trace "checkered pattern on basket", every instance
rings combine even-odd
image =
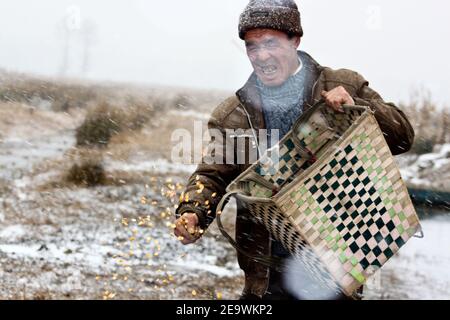
[[[340,285],[350,291],[364,283],[373,270],[380,268],[418,229],[418,220],[406,189],[389,149],[378,128],[373,117],[367,117],[350,138],[338,146],[338,151],[316,170],[312,176],[291,186],[292,192],[283,199],[275,200],[300,229],[304,240],[309,243],[318,254]]]
[[[297,139],[293,139],[288,137],[280,141],[279,154],[278,171],[273,165],[265,166],[259,160],[255,166],[254,171],[276,187],[280,187],[285,184],[291,182],[298,173],[307,169],[310,165],[310,154],[299,154],[299,147],[305,148],[314,154],[329,141],[335,138],[335,133],[327,127],[315,126],[306,126],[309,128],[301,130],[297,134]]]
[[[285,138],[280,141],[278,170],[272,165],[263,165],[260,160],[254,166],[254,171],[276,187],[280,187],[290,182],[301,172],[307,169],[310,165],[310,154],[299,154],[299,146],[308,150],[314,155],[328,142],[334,140],[349,128],[352,123],[362,114],[362,110],[358,109],[345,109],[345,112],[337,114],[329,108],[323,108],[305,125],[299,126],[298,131],[289,133]],[[293,134],[297,137],[295,139],[291,138]]]
[[[349,108],[344,108],[344,113],[336,113],[333,109],[329,108],[323,108],[321,111],[327,120],[329,126],[333,128],[337,133],[338,135],[342,135],[352,124],[352,123],[362,115],[362,111],[357,109]]]

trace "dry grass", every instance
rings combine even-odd
[[[89,112],[81,126],[76,129],[76,142],[77,146],[104,146],[108,144],[111,137],[121,131],[121,121],[124,113],[120,109],[109,106],[107,103],[102,103]]]
[[[192,132],[192,118],[188,116],[178,116],[177,112],[210,112],[227,94],[215,92],[200,91],[178,88],[153,88],[133,86],[125,84],[99,84],[57,79],[40,79],[16,73],[0,72],[0,138],[39,139],[52,136],[72,134],[70,130],[76,130],[77,144],[66,153],[63,160],[49,159],[35,165],[34,174],[56,171],[62,172],[59,179],[54,179],[45,185],[44,189],[78,185],[85,186],[96,184],[120,184],[143,180],[138,174],[122,172],[106,173],[105,177],[94,178],[93,172],[101,173],[101,164],[105,156],[114,160],[125,161],[137,157],[147,159],[163,158],[170,159],[171,135],[174,129],[183,127]],[[89,148],[92,146],[100,146],[103,148]]]
[[[75,163],[70,169],[66,178],[68,182],[71,182],[77,185],[82,186],[92,187],[98,185],[104,184],[106,179],[105,169],[101,161],[94,159],[88,159],[79,163]]]
[[[146,127],[142,130],[138,132],[124,132],[112,138],[107,150],[113,159],[122,160],[135,156],[146,154],[155,159],[160,158],[171,159],[171,148],[177,142],[172,142],[172,134],[176,129],[183,130],[187,130],[194,138],[194,119],[184,116],[164,115],[159,118],[158,124],[152,127]],[[201,125],[205,133],[207,123],[204,120]]]
[[[156,107],[152,103],[138,102],[130,102],[120,105],[109,103],[104,100],[89,110],[83,123],[77,129],[76,136],[77,146],[106,146],[112,137],[122,132],[133,132],[139,130],[146,124],[151,124],[150,120],[157,115]]]
[[[80,108],[85,106],[91,101],[96,100],[99,93],[99,89],[86,83],[70,83],[59,81],[52,79],[41,79],[22,74],[14,73],[3,73],[0,74],[2,82],[0,89],[0,101],[25,103],[33,105],[34,104],[50,103],[50,106],[53,111],[66,111],[72,108]]]
[[[76,112],[72,110],[65,113],[57,113],[50,111],[40,109],[30,105],[14,102],[0,102],[0,137],[10,135],[16,138],[25,138],[49,135],[59,131],[74,129],[82,120],[84,116],[84,111],[80,110]]]
[[[224,93],[216,91],[195,90],[179,88],[155,87],[146,87],[121,83],[99,83],[69,79],[63,79],[39,77],[39,78],[25,74],[4,71],[0,69],[0,101],[22,103],[39,107],[49,107],[54,111],[65,111],[75,108],[84,108],[102,101],[114,101],[121,106],[145,102],[152,105],[157,109],[168,109],[175,108],[186,109],[197,108],[205,103],[221,99]]]
[[[435,145],[439,144],[450,143],[450,107],[439,108],[433,100],[429,91],[423,90],[417,90],[412,93],[410,102],[406,103],[400,103],[399,106],[407,115],[415,131],[415,139],[414,144],[411,150],[412,153],[421,154],[432,152]]]

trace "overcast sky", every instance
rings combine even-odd
[[[235,90],[243,85],[251,71],[242,43],[237,34],[238,17],[248,0],[177,0],[165,1],[143,0],[27,0],[0,0],[0,68],[54,76],[62,74],[93,79],[123,81],[154,84]],[[373,0],[369,1],[353,0],[297,0],[301,13],[305,33],[300,46],[323,65],[356,70],[365,76],[374,88],[390,101],[408,100],[410,91],[421,86],[428,88],[438,103],[450,105],[450,43],[450,2],[441,0]],[[84,50],[89,47],[86,61]],[[68,54],[64,65],[65,47]],[[84,25],[92,25],[88,30]]]

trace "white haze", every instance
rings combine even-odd
[[[251,71],[243,46],[237,35],[238,17],[248,0],[221,1],[217,0],[179,0],[163,1],[141,0],[118,1],[96,0],[66,0],[14,1],[0,0],[0,68],[53,76],[61,75],[61,69],[66,70],[64,75],[99,80],[107,80],[178,86],[235,90],[242,86]],[[363,74],[386,99],[394,101],[407,100],[412,89],[422,86],[430,90],[434,99],[443,104],[450,102],[450,65],[447,60],[450,55],[448,40],[450,36],[450,5],[447,1],[437,0],[424,1],[416,0],[377,0],[367,1],[297,0],[302,14],[302,19],[305,35],[300,46],[322,64],[336,68],[344,67],[356,70]],[[93,27],[88,63],[83,71],[83,39],[77,31],[73,31],[66,68],[62,68],[65,36],[61,26],[67,13],[72,14],[74,9],[80,11],[81,21],[89,21]]]

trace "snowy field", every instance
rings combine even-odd
[[[51,183],[61,180],[62,163],[68,160],[65,154],[75,145],[74,130],[54,130],[41,135],[38,130],[31,135],[19,134],[25,126],[18,126],[0,139],[0,281],[0,298],[11,299],[190,299],[238,298],[242,285],[242,273],[237,264],[234,251],[224,241],[215,227],[197,244],[188,247],[181,244],[173,235],[175,192],[180,193],[189,174],[194,170],[195,166],[174,164],[164,159],[154,159],[147,157],[130,158],[125,161],[105,157],[105,170],[110,173],[123,172],[140,177],[142,182],[108,185],[91,188],[68,186],[52,187]]]
[[[401,170],[402,177],[408,182],[409,186],[421,189],[427,189],[450,192],[450,144],[445,144],[441,145],[436,145],[432,153],[420,155],[406,155],[400,158]]]

